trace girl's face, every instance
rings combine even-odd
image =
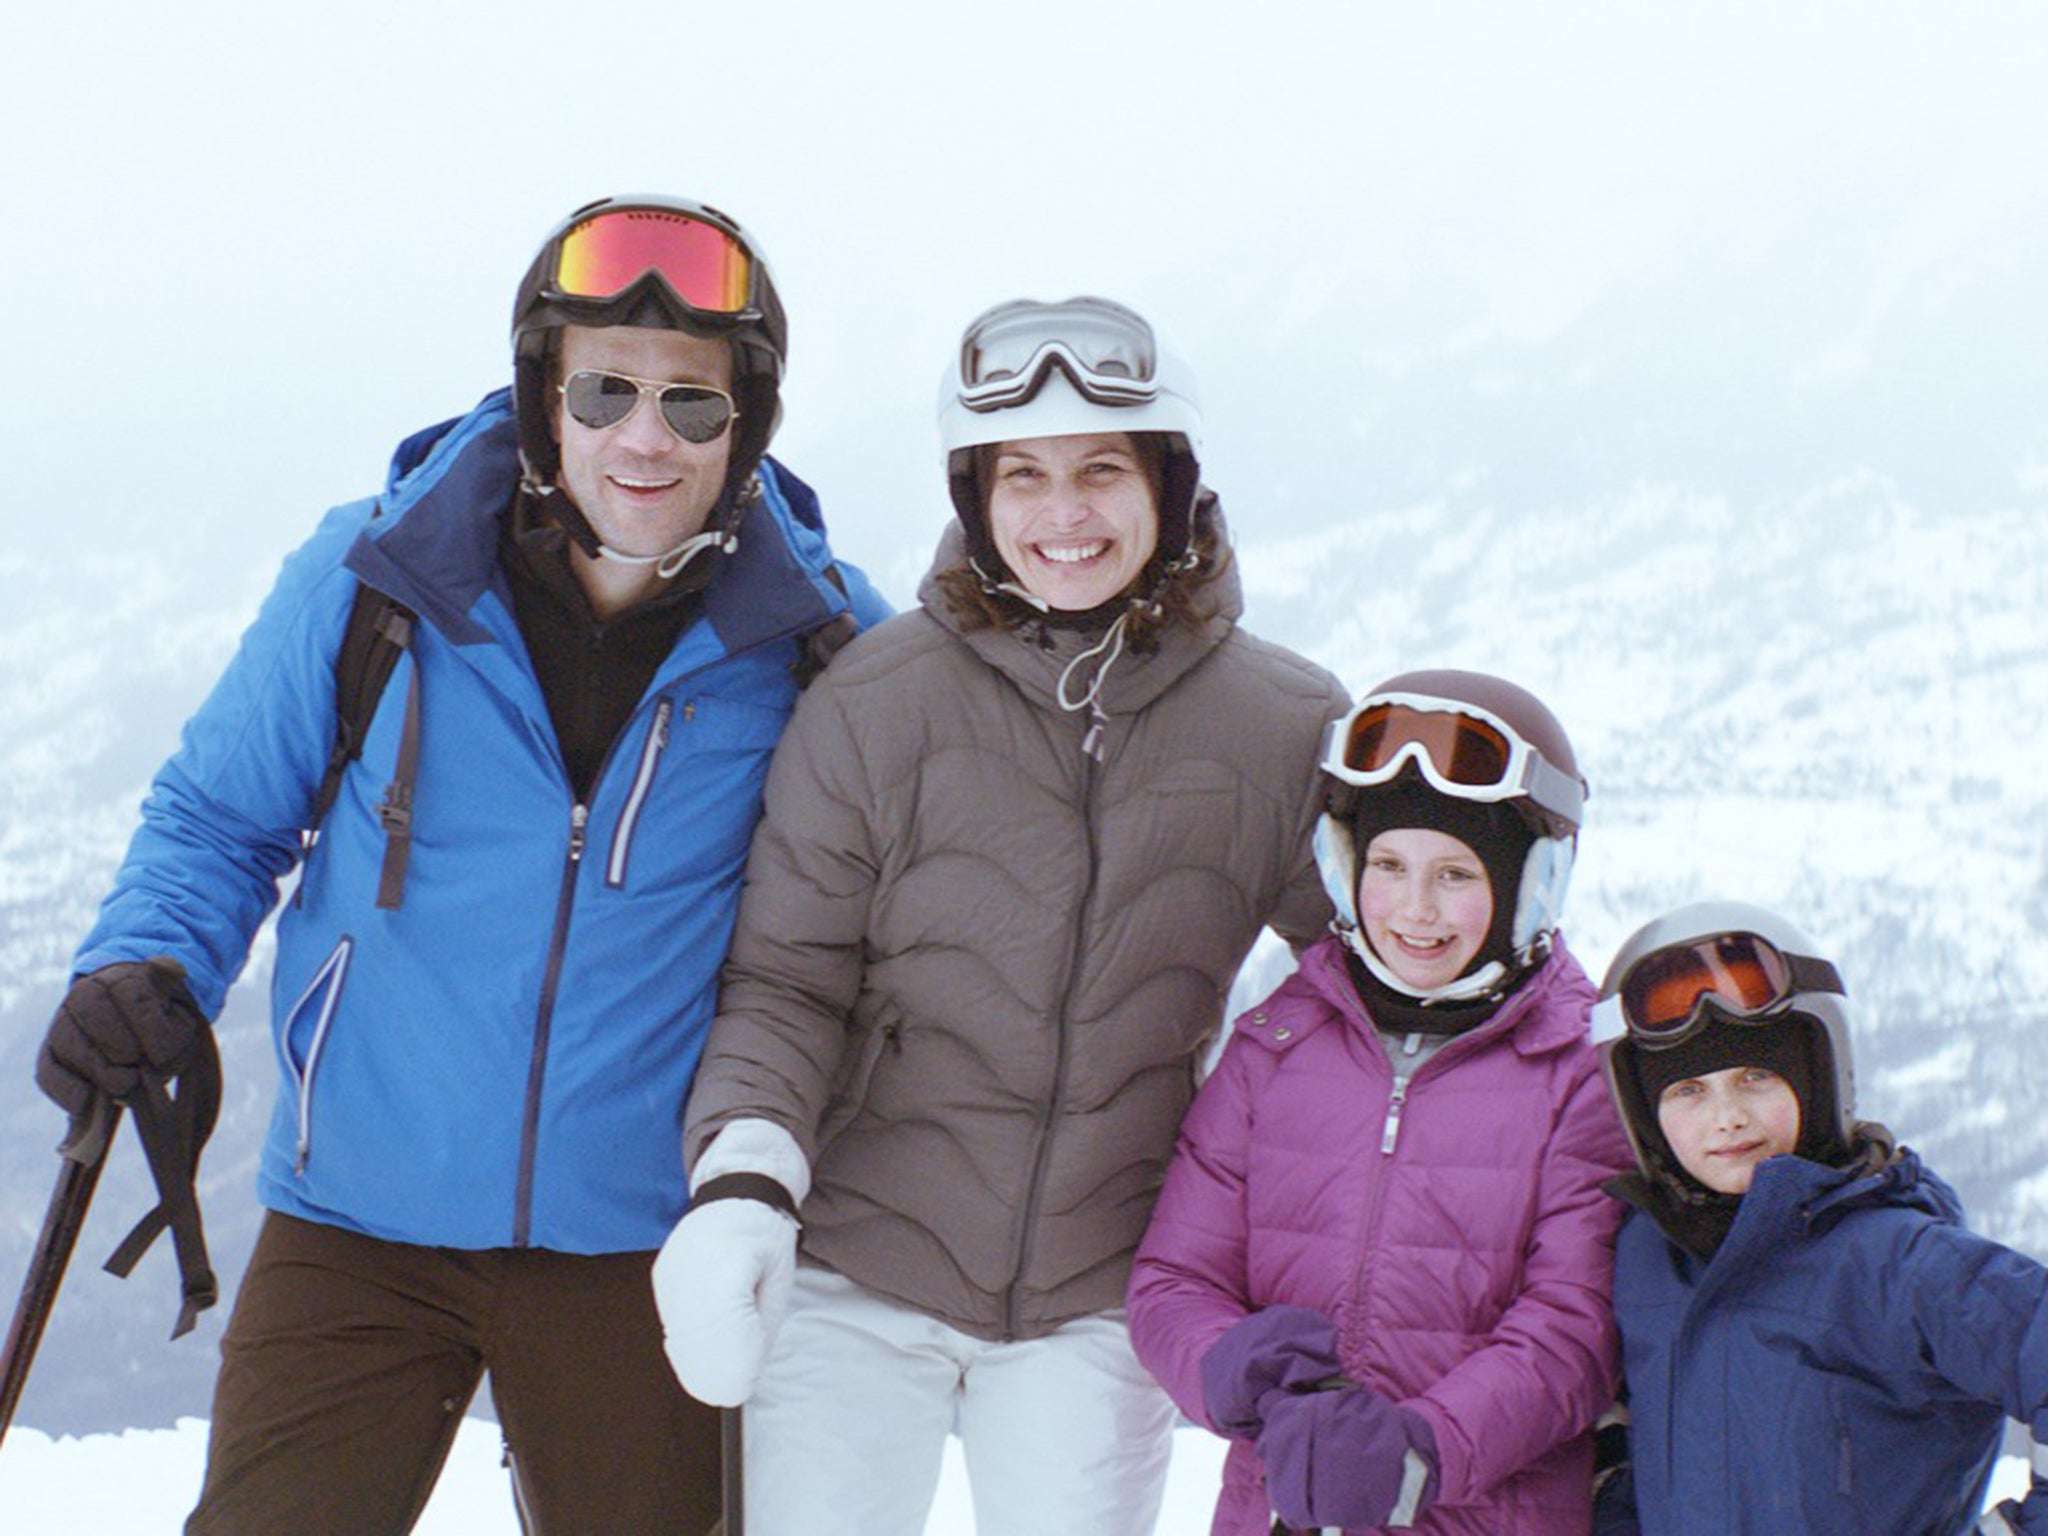
[[[1493,898],[1485,865],[1467,844],[1443,832],[1418,827],[1390,829],[1373,837],[1361,862],[1357,899],[1361,926],[1372,948],[1401,982],[1418,991],[1428,991],[1458,979],[1468,969],[1487,936],[1493,916]]]
[[[1801,1112],[1797,1096],[1783,1077],[1761,1066],[1737,1066],[1674,1082],[1662,1090],[1657,1107],[1659,1126],[1683,1169],[1707,1189],[1736,1196],[1748,1191],[1757,1165],[1769,1157],[1794,1152],[1800,1136]]]
[[[1137,578],[1157,546],[1158,518],[1154,489],[1128,433],[1111,433],[1034,438],[1001,443],[996,450],[987,501],[990,535],[999,553],[1021,585],[1059,611],[1087,611],[1117,596]]]

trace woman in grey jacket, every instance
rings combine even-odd
[[[1320,738],[1347,698],[1328,673],[1237,628],[1241,597],[1220,512],[1199,483],[1199,410],[1183,370],[1140,316],[1101,299],[999,305],[970,326],[941,398],[940,422],[957,513],[913,610],[849,646],[803,697],[773,768],[717,1019],[687,1117],[693,1203],[655,1270],[672,1363],[696,1396],[747,1407],[748,1506],[753,1536],[832,1528],[872,1536],[921,1533],[949,1430],[963,1436],[979,1532],[1130,1532],[1152,1528],[1168,1461],[1172,1408],[1131,1354],[1121,1309],[1127,1274],[1235,972],[1265,924],[1299,948],[1322,933],[1329,915],[1310,848]]]

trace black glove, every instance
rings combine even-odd
[[[118,962],[76,979],[55,1014],[38,1057],[35,1080],[42,1091],[75,1118],[85,1114],[97,1094],[128,1102],[136,1095],[144,1071],[168,1082],[200,1059],[210,1027],[186,985],[181,964],[161,955],[146,962]]]

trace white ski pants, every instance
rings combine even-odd
[[[961,1435],[978,1536],[1141,1536],[1154,1530],[1164,1490],[1175,1415],[1171,1402],[1134,1357],[1121,1311],[1076,1321],[1041,1339],[1011,1343],[983,1341],[873,1294],[830,1272],[806,1265],[798,1270],[791,1312],[778,1331],[758,1386],[744,1408],[747,1536],[814,1536],[825,1529],[848,1536],[923,1536],[949,1432]]]

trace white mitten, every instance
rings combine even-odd
[[[766,1199],[713,1192],[713,1182],[738,1176],[768,1179],[788,1193],[792,1209],[809,1189],[808,1165],[792,1136],[781,1127],[762,1120],[740,1120],[725,1126],[707,1147],[692,1174],[693,1194],[713,1196],[695,1202],[666,1241],[653,1267],[653,1291],[664,1329],[666,1353],[680,1382],[696,1399],[717,1406],[737,1406],[751,1395],[777,1329],[787,1312],[794,1278],[799,1224],[793,1215]],[[745,1189],[744,1181],[724,1187]]]

